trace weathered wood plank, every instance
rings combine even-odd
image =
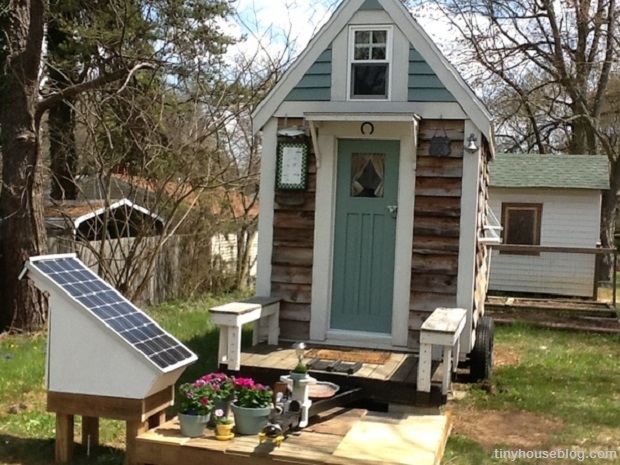
[[[464,141],[452,141],[451,146],[451,152],[448,156],[443,158],[464,158]],[[430,140],[420,140],[418,148],[418,157],[426,157],[430,156],[430,147],[431,145]]]
[[[464,122],[461,120],[425,120],[420,123],[419,133],[419,138],[422,140],[429,140],[436,136],[447,136],[451,141],[459,140],[463,141],[465,137],[464,132]]]
[[[451,308],[456,306],[456,294],[441,294],[433,292],[411,292],[410,301],[410,309],[417,311],[432,311],[439,307],[446,307]]]
[[[310,326],[308,322],[302,322],[280,319],[280,338],[285,340],[302,341],[309,339],[309,334]]]
[[[311,311],[310,302],[306,303],[293,303],[285,301],[281,303],[280,314],[280,318],[286,320],[291,320],[295,321],[308,322],[310,321]]]
[[[430,272],[456,275],[458,270],[458,255],[449,255],[417,254],[414,250],[412,264],[412,269],[414,273],[426,273]]]
[[[416,183],[416,194],[424,196],[461,197],[462,192],[462,183],[460,178],[457,179],[453,178],[435,178],[431,177],[427,178],[418,177]]]
[[[440,217],[419,217],[415,219],[414,226],[414,236],[431,236],[452,237],[456,238],[460,237],[460,218],[456,217],[448,217],[444,218]]]
[[[275,210],[278,211],[283,210],[306,211],[315,211],[316,206],[315,199],[315,195],[310,193],[301,193],[278,191],[275,196]]]
[[[451,252],[459,252],[459,237],[432,236],[414,235],[413,246],[414,250],[418,250],[435,251],[436,253]]]
[[[423,275],[417,274],[412,276],[411,291],[424,292],[430,289],[437,293],[455,295],[457,291],[457,277],[453,275],[431,274],[425,274]]]
[[[306,211],[300,211],[285,210],[277,212],[274,218],[274,228],[297,229],[306,229],[313,230],[315,221],[314,215],[314,211],[310,212]]]
[[[463,170],[463,160],[459,158],[426,156],[424,157],[418,157],[416,171],[418,176],[423,177],[458,178],[461,179]]]
[[[302,266],[311,267],[313,262],[313,250],[305,248],[281,247],[275,247],[273,253],[272,262],[274,265],[297,266]]]
[[[455,217],[460,217],[461,211],[461,199],[458,197],[442,197],[432,196],[428,197],[420,195],[417,195],[415,201],[415,214],[416,220],[422,216]]]
[[[314,229],[295,229],[280,227],[275,229],[274,230],[274,237],[273,242],[274,246],[302,247],[309,248],[313,248],[314,234]]]
[[[274,265],[272,269],[272,282],[276,283],[295,284],[312,284],[312,267],[290,266]]]
[[[282,298],[284,302],[302,303],[309,304],[311,301],[311,285],[307,284],[296,284],[276,283],[272,283],[272,296]]]

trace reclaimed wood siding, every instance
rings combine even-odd
[[[483,315],[485,311],[484,307],[489,286],[490,264],[492,250],[488,246],[477,241],[476,246],[475,278],[474,285],[473,319],[476,324]],[[487,211],[489,203],[489,163],[491,159],[491,154],[486,144],[483,148],[483,163],[481,163],[479,193],[476,230],[480,232],[483,227],[482,221],[486,218]]]
[[[456,303],[460,228],[463,159],[464,121],[427,120],[420,122],[418,155],[416,173],[415,210],[409,329],[409,347],[415,348],[419,347],[419,329],[430,313],[438,307],[454,307]],[[431,156],[431,139],[435,136],[447,136],[451,141],[451,154],[447,156]]]
[[[276,190],[275,197],[274,228],[272,263],[272,295],[282,298],[280,313],[280,335],[281,339],[302,340],[309,339],[311,303],[314,231],[315,219],[316,167],[316,158],[310,141],[308,141],[310,153],[308,175],[308,189],[304,191],[290,191]],[[287,126],[303,125],[303,120],[288,119]],[[284,126],[284,120],[280,120],[279,125]]]

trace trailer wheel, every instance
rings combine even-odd
[[[478,323],[476,330],[476,339],[474,347],[470,355],[470,373],[472,381],[486,380],[490,377],[493,364],[494,328],[494,323],[491,317],[482,317]]]

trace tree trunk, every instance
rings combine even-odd
[[[38,95],[38,82],[44,26],[44,0],[16,0],[11,3],[13,18],[6,34],[11,50],[0,72],[0,141],[2,149],[2,189],[0,196],[0,273],[3,281],[0,291],[0,329],[32,330],[44,323],[47,309],[44,297],[36,289],[30,280],[17,280],[25,262],[30,256],[44,253],[46,248],[42,199],[42,181],[39,163],[40,148],[38,135],[39,131],[36,110]]]
[[[608,248],[615,249],[615,224],[617,208],[617,200],[620,193],[620,161],[615,160],[610,163],[610,189],[603,193],[601,221],[601,244],[603,248]],[[599,273],[599,279],[605,281],[612,282],[613,274],[613,256],[604,255],[600,262]]]
[[[75,114],[71,101],[61,101],[53,106],[50,110],[48,123],[49,127],[50,151],[52,182],[51,197],[56,200],[74,200],[77,198],[78,190],[74,177],[77,169],[77,157],[75,133]]]

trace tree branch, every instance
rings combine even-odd
[[[39,102],[36,109],[36,118],[40,119],[43,114],[55,104],[68,98],[74,97],[84,92],[98,88],[110,83],[120,80],[124,78],[128,79],[140,69],[154,69],[154,66],[148,63],[140,63],[130,70],[126,68],[122,68],[85,82],[73,85],[52,94],[48,96]],[[125,83],[121,89],[125,87]]]

